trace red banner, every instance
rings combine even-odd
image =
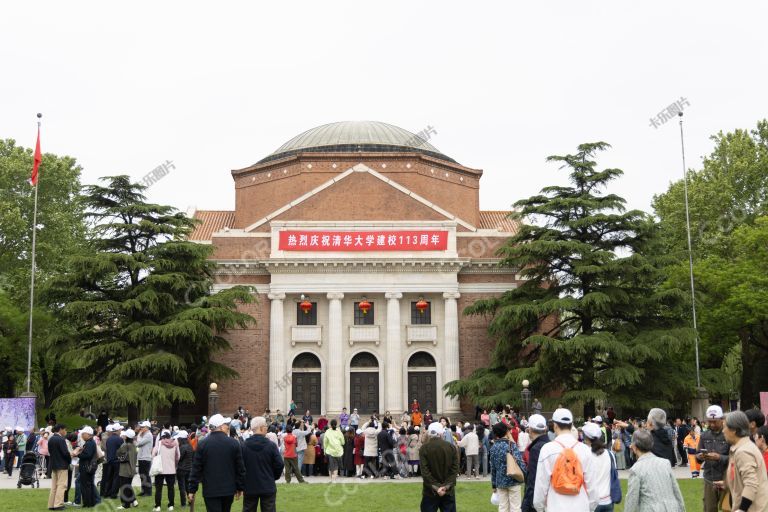
[[[279,249],[289,251],[441,251],[447,249],[448,231],[424,230],[398,231],[324,231],[302,230],[285,230],[279,232]]]

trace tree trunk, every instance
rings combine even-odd
[[[138,406],[134,405],[128,405],[127,411],[128,421],[129,425],[135,425],[139,419],[139,415]]]
[[[171,406],[170,417],[171,425],[179,425],[179,411],[180,405],[178,400],[174,400]]]
[[[741,410],[747,410],[753,406],[753,358],[751,353],[750,336],[748,329],[740,329],[739,334],[741,342],[742,374],[742,380],[740,390]]]

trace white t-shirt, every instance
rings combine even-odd
[[[610,505],[612,502],[610,489],[611,477],[611,456],[607,447],[600,456],[595,455],[590,449],[590,455],[592,459],[591,464],[594,476],[594,483],[590,484],[593,486],[598,499],[598,505]]]
[[[518,434],[518,448],[521,452],[525,451],[526,447],[530,444],[530,437],[528,433],[523,431]]]
[[[534,493],[533,506],[539,512],[589,512],[597,507],[599,498],[594,485],[595,479],[595,471],[590,449],[569,433],[558,435],[555,440],[547,443],[542,447],[539,458]],[[578,495],[568,495],[560,494],[551,489],[551,479],[554,466],[564,447],[570,447],[575,451],[581,463],[584,474],[584,485]]]

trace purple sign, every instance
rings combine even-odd
[[[9,426],[13,428],[18,426],[23,428],[26,433],[35,429],[35,398],[0,398],[0,429]]]

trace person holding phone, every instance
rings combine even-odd
[[[696,460],[703,465],[704,493],[704,512],[717,512],[720,504],[726,491],[724,486],[716,483],[723,481],[729,461],[729,454],[730,446],[726,440],[723,431],[723,412],[721,406],[713,405],[708,408],[706,414],[709,429],[701,434],[699,442],[699,451],[696,455]]]

